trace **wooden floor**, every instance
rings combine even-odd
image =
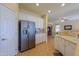
[[[52,37],[50,35],[48,38],[48,42],[47,43],[45,42],[38,45],[36,47],[29,50],[25,51],[21,53],[18,53],[17,56],[54,56],[55,51],[54,46],[54,42]]]

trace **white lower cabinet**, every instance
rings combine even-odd
[[[56,51],[57,50],[59,50],[59,38],[57,36],[54,41]]]
[[[36,34],[36,44],[39,44],[43,42],[46,42],[46,33],[38,33],[40,34]]]
[[[64,40],[62,38],[58,37],[56,37],[55,40],[55,49],[62,53],[64,56]]]
[[[75,54],[76,44],[73,43],[67,40],[60,37],[56,37],[54,41],[55,43],[55,49],[62,53],[64,56],[74,56]]]
[[[65,40],[61,38],[58,39],[60,40],[59,47],[59,52],[61,52],[64,56],[64,49],[65,51],[64,44]]]
[[[74,56],[75,54],[76,44],[72,43],[68,41],[65,41],[65,56]]]

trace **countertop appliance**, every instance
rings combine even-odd
[[[35,27],[35,23],[30,21],[21,20],[20,22],[19,20],[19,51],[22,51],[30,49],[34,47],[35,47],[35,31],[36,33],[35,29],[36,31]]]

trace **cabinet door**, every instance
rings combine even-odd
[[[57,39],[57,48],[59,52],[61,49],[61,38],[59,36]]]
[[[66,41],[65,44],[66,44],[65,47],[65,56],[74,56],[75,52],[76,45],[68,41]]]
[[[64,50],[65,46],[64,42],[65,40],[63,38],[59,37],[55,37],[55,49],[62,53],[64,56]]]
[[[55,48],[57,50],[59,50],[59,45],[58,47],[59,43],[59,39],[58,41],[59,38],[56,36],[54,40]]]
[[[64,40],[63,38],[59,38],[59,46],[58,44],[59,48],[59,52],[61,52],[64,56],[64,47],[65,49],[64,45],[65,47]]]

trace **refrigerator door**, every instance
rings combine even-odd
[[[33,22],[29,22],[28,34],[29,36],[29,49],[35,47],[35,23]]]
[[[21,31],[20,36],[21,34],[20,38],[21,36],[20,41],[20,51],[23,51],[28,49],[28,35],[27,35],[28,23],[27,21],[21,21],[20,23],[21,29],[20,27]]]

